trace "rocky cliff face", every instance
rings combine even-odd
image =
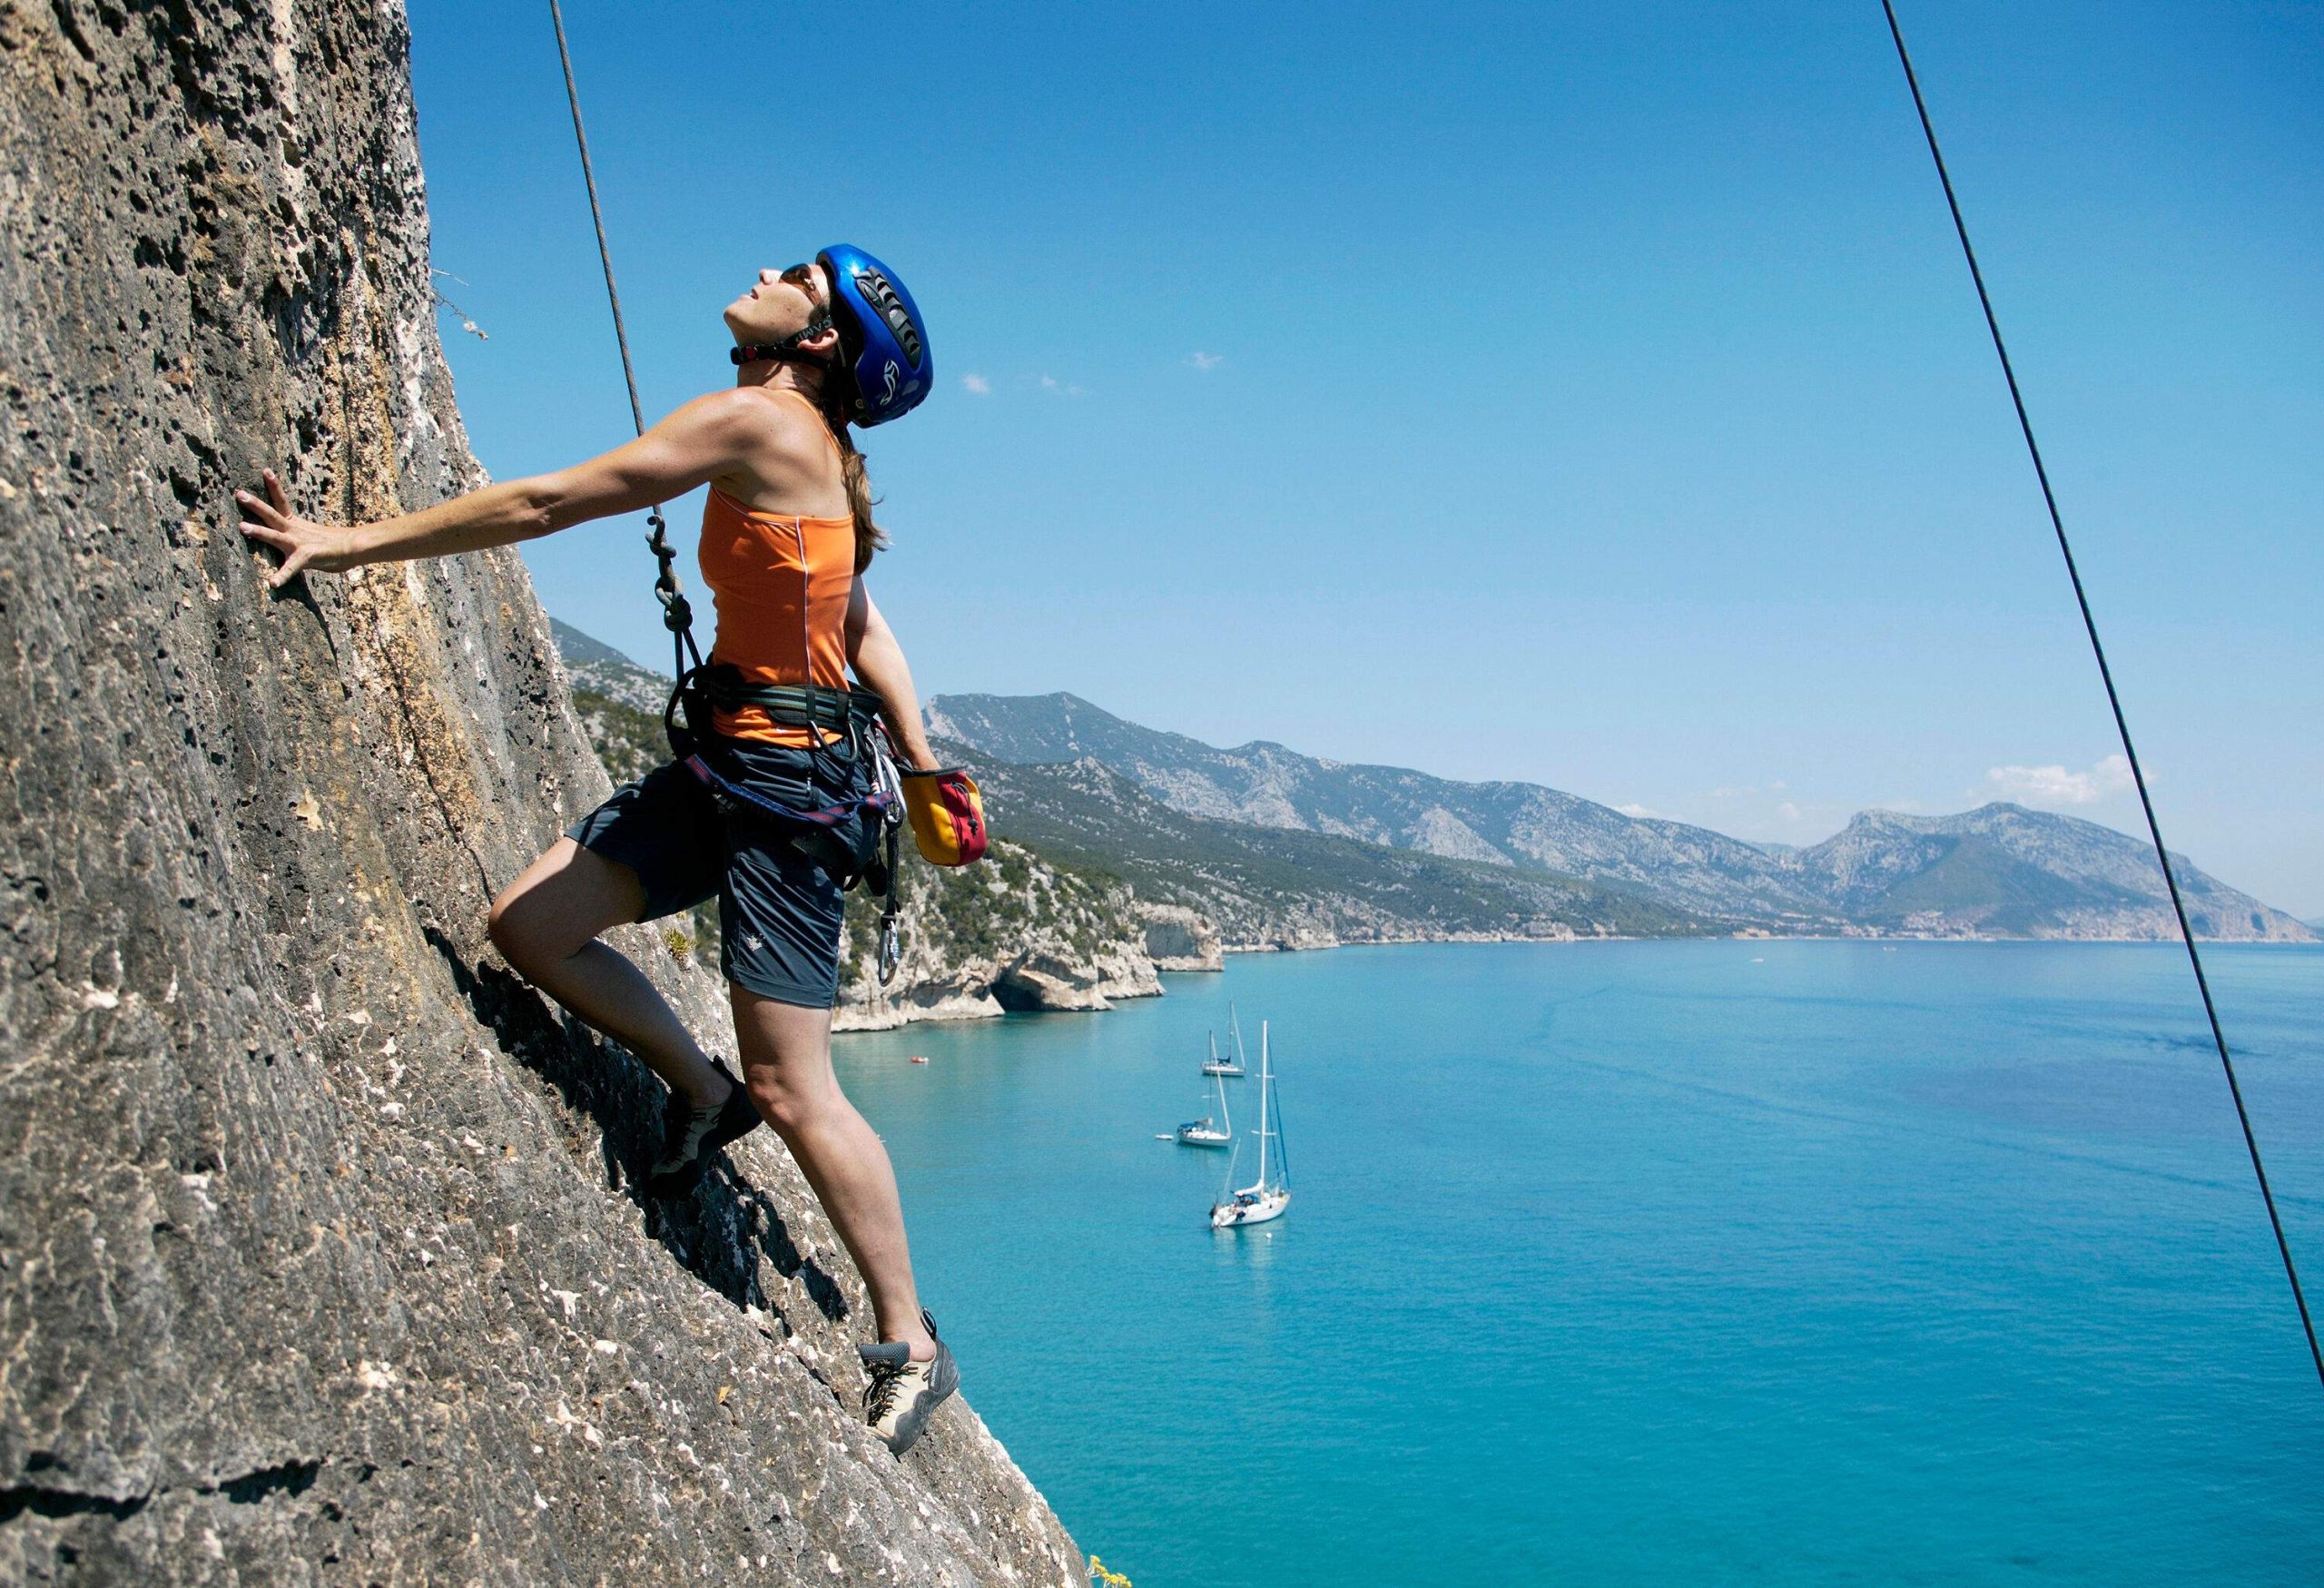
[[[0,984],[0,1582],[507,1583],[749,1581],[939,1583],[1078,1582],[1078,1555],[1048,1508],[965,1407],[950,1408],[906,1461],[891,1459],[851,1415],[869,1308],[794,1168],[763,1132],[743,1144],[694,1198],[665,1208],[635,1194],[659,1090],[629,1059],[574,1029],[492,959],[481,932],[487,895],[603,789],[518,559],[500,554],[267,592],[233,528],[229,490],[274,464],[310,511],[371,518],[476,483],[435,340],[403,21],[395,5],[0,3],[0,876],[7,950]],[[723,1040],[718,988],[639,932],[626,944],[714,1043]]]

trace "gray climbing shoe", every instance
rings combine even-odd
[[[869,1378],[863,1399],[867,1422],[894,1455],[901,1455],[919,1439],[932,1411],[957,1390],[960,1376],[952,1354],[939,1337],[933,1360],[920,1363],[910,1359],[910,1346],[900,1342],[858,1346]],[[937,1332],[933,1317],[923,1312],[922,1320],[933,1337]]]
[[[720,1106],[705,1109],[693,1108],[682,1093],[673,1091],[665,1101],[663,1147],[645,1182],[647,1192],[657,1197],[676,1197],[687,1193],[701,1180],[712,1156],[763,1122],[742,1083],[717,1058],[709,1062],[734,1089]]]

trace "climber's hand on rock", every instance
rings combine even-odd
[[[350,554],[350,532],[300,518],[290,511],[285,489],[274,470],[263,471],[264,498],[247,491],[235,492],[236,504],[248,518],[239,525],[245,537],[281,552],[283,561],[267,579],[271,588],[279,588],[305,569],[337,573],[357,565]]]

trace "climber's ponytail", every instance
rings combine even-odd
[[[864,455],[855,447],[844,412],[844,403],[827,403],[822,411],[842,455],[844,482],[854,528],[855,548],[854,567],[859,575],[865,571],[876,552],[888,545],[884,531],[874,522],[873,512],[879,499],[872,494]]]

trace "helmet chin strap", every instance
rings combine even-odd
[[[766,360],[792,363],[828,371],[837,360],[833,354],[806,351],[799,344],[815,339],[832,328],[833,321],[827,310],[818,310],[802,329],[772,343],[745,343],[731,350],[730,358],[737,368],[752,362]]]

